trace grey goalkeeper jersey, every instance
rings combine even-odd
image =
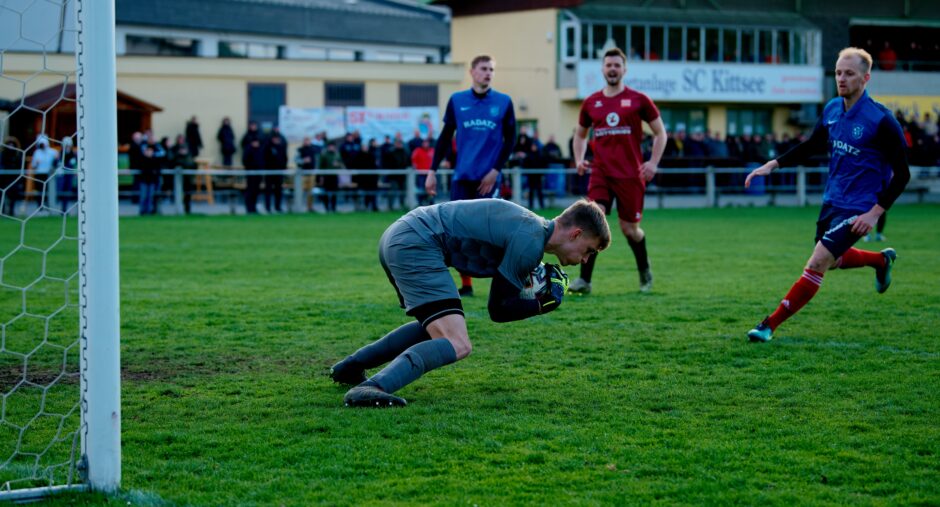
[[[545,246],[555,227],[554,221],[547,220],[512,202],[496,199],[478,199],[447,202],[436,205],[420,207],[403,216],[400,220],[408,224],[426,241],[440,247],[444,253],[446,264],[465,274],[480,278],[493,277],[497,272],[518,288],[522,288],[531,271],[537,267],[543,256]]]

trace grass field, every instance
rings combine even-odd
[[[330,364],[407,320],[376,259],[377,238],[397,214],[244,217],[128,218],[121,221],[123,408],[123,490],[119,496],[71,495],[53,499],[50,504],[173,505],[517,505],[729,504],[938,505],[940,497],[940,206],[899,206],[890,213],[887,235],[900,254],[890,292],[875,294],[872,269],[829,272],[817,297],[767,344],[748,344],[744,333],[773,309],[798,276],[811,250],[816,209],[651,210],[644,220],[656,282],[653,294],[639,295],[632,257],[620,233],[597,263],[593,295],[568,298],[557,313],[499,326],[486,318],[487,280],[477,281],[477,297],[465,301],[474,353],[465,361],[433,372],[400,392],[411,403],[406,409],[344,409],[342,389],[326,377]]]

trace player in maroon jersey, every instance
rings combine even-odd
[[[609,215],[615,200],[620,227],[635,256],[640,282],[640,292],[651,291],[653,278],[647,254],[645,232],[640,227],[646,185],[655,175],[667,141],[667,134],[658,109],[648,96],[624,86],[623,78],[626,73],[626,55],[618,48],[612,48],[605,53],[603,60],[603,72],[607,85],[601,90],[591,95],[583,102],[573,144],[574,156],[579,176],[590,170],[587,198],[597,202]],[[581,268],[581,276],[568,287],[570,292],[586,294],[591,291],[591,278],[596,258],[595,254]],[[646,122],[652,131],[654,138],[650,160],[643,162],[640,144],[643,138],[642,122]],[[594,162],[585,160],[588,129],[593,129]]]

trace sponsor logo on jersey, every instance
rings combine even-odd
[[[595,108],[598,108],[603,106],[603,104],[601,100],[597,100],[594,105]]]
[[[836,139],[831,141],[832,145],[835,150],[839,151],[855,156],[860,153],[860,149],[857,148],[841,140]]]
[[[597,128],[594,129],[594,134],[595,138],[599,138],[607,136],[616,135],[628,135],[632,133],[632,128],[628,125],[626,126],[610,128],[607,127]]]
[[[864,132],[864,129],[862,125],[857,124],[853,126],[852,131],[852,135],[853,139],[857,140],[861,138]]]
[[[619,124],[619,120],[620,120],[619,116],[616,112],[612,112],[607,115],[606,120],[607,125],[611,127],[615,127]]]
[[[490,120],[482,119],[478,119],[464,120],[463,125],[464,128],[481,130],[486,129],[495,130],[498,124]]]
[[[621,107],[627,108],[631,107],[632,104],[632,100],[630,99],[621,99]]]

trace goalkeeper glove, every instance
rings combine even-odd
[[[545,275],[549,282],[547,289],[538,299],[540,304],[540,313],[547,313],[557,308],[561,303],[564,295],[568,288],[569,282],[567,274],[562,270],[560,266],[552,264],[545,264]]]

